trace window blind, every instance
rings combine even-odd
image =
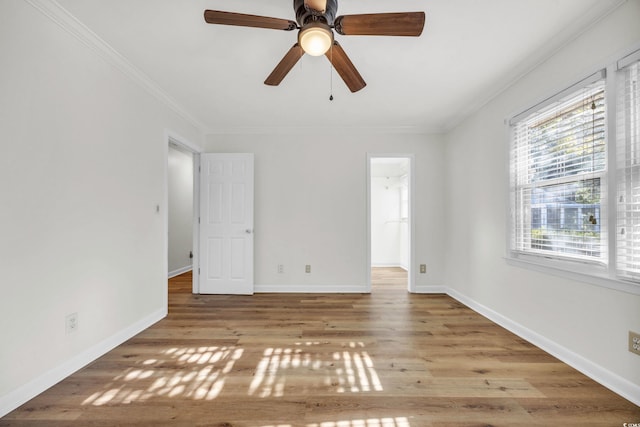
[[[606,172],[605,90],[604,79],[590,80],[583,86],[563,95],[532,112],[511,121],[512,140],[511,153],[511,245],[512,251],[581,261],[607,263]]]
[[[616,248],[616,269],[618,277],[633,280],[640,280],[640,82],[640,64],[637,59],[624,67],[619,71],[617,100],[616,137],[617,141],[616,151],[618,176]]]

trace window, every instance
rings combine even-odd
[[[635,57],[632,55],[626,59],[618,62],[620,70],[618,77],[618,98],[616,115],[617,155],[617,166],[618,178],[616,246],[617,253],[616,262],[617,275],[622,278],[636,281],[640,281],[640,83],[640,65],[639,60],[640,52],[636,52]]]
[[[525,261],[543,267],[550,267],[578,274],[586,280],[640,293],[640,49],[609,66],[609,76],[604,69],[509,120],[511,135],[510,158],[510,203],[511,213],[509,259]],[[607,128],[607,118],[612,120],[616,121]]]
[[[512,137],[511,163],[512,231],[511,249],[515,252],[604,265],[608,262],[607,243],[606,198],[607,145],[605,127],[606,101],[603,73],[599,73],[571,90],[535,109],[519,116],[511,123]]]

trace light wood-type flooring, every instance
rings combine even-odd
[[[373,275],[383,282],[374,284],[372,294],[259,294],[252,296],[208,296],[191,294],[191,274],[186,274],[170,280],[169,316],[1,419],[0,426],[107,426],[130,425],[159,426],[336,427],[537,426],[604,426],[621,427],[626,423],[640,423],[640,408],[610,391],[532,345],[486,319],[446,295],[411,295],[393,271],[380,271]]]

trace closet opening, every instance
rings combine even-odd
[[[374,291],[378,289],[401,289],[412,290],[412,217],[411,213],[412,177],[412,157],[403,155],[384,155],[378,156],[370,155],[368,168],[369,234],[369,258],[370,290]]]

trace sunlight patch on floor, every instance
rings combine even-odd
[[[389,417],[387,418],[379,418],[359,419],[351,420],[329,421],[317,423],[307,424],[306,427],[411,427],[407,417],[397,417],[393,418]],[[260,427],[294,427],[290,424],[275,424],[273,425],[265,425]]]
[[[231,346],[172,347],[143,359],[136,355],[123,355],[123,361],[130,360],[133,365],[124,369],[121,373],[83,401],[83,405],[97,406],[143,402],[155,397],[186,398],[197,400],[213,400],[219,396],[235,364],[243,355],[244,349]],[[382,385],[371,358],[362,342],[346,342],[341,344],[339,350],[326,348],[327,342],[296,342],[290,347],[264,349],[248,389],[248,395],[263,398],[284,396],[288,380],[297,393],[312,393],[318,390],[337,393],[357,393],[383,391]]]
[[[410,425],[407,418],[403,417],[397,417],[395,418],[377,418],[363,419],[334,421],[309,424],[306,427],[410,427]]]
[[[331,352],[323,351],[321,342],[301,342],[290,348],[268,348],[264,350],[263,356],[258,365],[249,389],[249,396],[268,397],[283,397],[288,377],[297,376],[296,387],[300,387],[300,378],[305,376],[309,388],[325,387],[339,393],[381,391],[383,388],[374,366],[372,359],[366,351],[362,342],[350,342],[343,346],[344,350]]]
[[[243,350],[232,347],[175,347],[163,351],[156,357],[150,358],[138,363],[136,367],[128,368],[120,375],[116,377],[102,389],[83,401],[83,405],[101,406],[108,404],[128,404],[134,402],[145,401],[156,396],[191,398],[197,400],[213,400],[219,395],[223,388],[226,377],[231,371],[235,363],[243,355]],[[179,372],[166,366],[180,366]]]

